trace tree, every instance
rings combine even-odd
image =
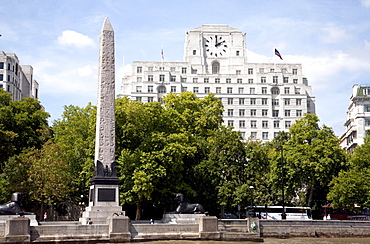
[[[341,171],[338,176],[333,179],[330,184],[331,188],[327,198],[332,201],[333,207],[337,208],[341,207],[353,209],[356,205],[362,208],[370,208],[370,137],[365,137],[363,145],[356,147],[352,155],[349,155],[349,169]]]
[[[319,120],[316,115],[306,114],[303,118],[299,120],[289,130],[290,138],[286,145],[283,145],[284,154],[285,188],[287,195],[291,200],[299,195],[298,204],[311,206],[315,195],[318,198],[326,199],[326,195],[329,190],[328,186],[332,178],[338,175],[339,171],[345,168],[346,164],[346,158],[344,152],[339,145],[339,140],[334,134],[331,128],[326,126],[320,127],[318,124]]]

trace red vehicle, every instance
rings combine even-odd
[[[320,216],[323,220],[325,216],[327,218],[325,219],[340,220],[370,220],[370,210],[368,209],[363,210],[357,209],[351,210],[342,208],[334,209],[332,208],[331,203],[327,205],[323,206],[321,211]]]

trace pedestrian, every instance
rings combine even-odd
[[[87,222],[88,225],[92,225],[93,223],[90,217]]]
[[[46,211],[45,213],[44,211],[44,217],[43,218],[44,222],[47,221],[48,216]]]

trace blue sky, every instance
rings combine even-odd
[[[309,1],[297,0],[214,0],[210,1],[194,0],[165,0],[161,1],[139,0],[104,0],[100,1],[94,0],[34,0],[30,1],[20,0],[5,1],[0,0],[0,50],[9,53],[16,53],[23,65],[32,65],[34,69],[34,77],[40,84],[39,96],[42,104],[51,115],[51,121],[61,117],[63,106],[72,104],[83,107],[90,102],[96,105],[98,52],[99,36],[104,18],[108,17],[115,31],[116,49],[116,88],[118,95],[122,76],[127,73],[133,61],[161,61],[160,51],[164,49],[165,61],[182,61],[185,33],[189,30],[204,24],[226,24],[247,33],[247,46],[250,62],[267,62],[273,58],[273,51],[275,47],[279,50],[286,63],[302,63],[304,76],[307,77],[316,98],[316,110],[322,124],[332,127],[338,136],[344,132],[343,124],[346,119],[346,112],[351,94],[351,89],[354,84],[370,84],[370,0],[313,0]]]

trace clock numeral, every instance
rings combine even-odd
[[[227,48],[227,45],[224,45],[225,48]]]
[[[224,52],[227,52],[225,51],[227,50],[223,49]]]
[[[214,54],[212,53],[211,51],[210,55]]]
[[[207,43],[205,46],[206,47],[208,47]]]
[[[206,49],[207,53],[209,50],[210,49]]]
[[[215,53],[216,58],[217,57],[217,53]]]

